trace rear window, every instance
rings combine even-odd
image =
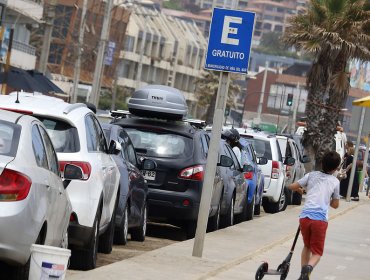
[[[45,126],[51,139],[56,152],[63,153],[70,153],[79,152],[80,148],[80,144],[77,129],[66,122],[62,121],[63,120],[50,119],[42,117],[37,117]]]
[[[125,128],[137,152],[148,156],[166,158],[186,158],[192,155],[193,147],[193,139],[181,135],[158,131],[140,130],[128,128]]]
[[[16,124],[4,121],[0,121],[0,155],[11,156],[15,156],[18,146],[21,128],[21,126]]]
[[[272,160],[272,154],[271,149],[270,142],[265,140],[252,138],[247,138],[247,139],[252,145],[254,149],[257,156],[258,157],[264,157],[268,159],[268,160]]]

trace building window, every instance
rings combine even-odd
[[[275,25],[274,30],[274,31],[281,32],[283,31],[283,26],[279,25]]]
[[[267,30],[271,30],[272,26],[270,23],[264,23],[263,25],[263,29]]]
[[[127,35],[126,34],[126,39],[124,43],[124,50],[126,51],[133,52],[135,39],[133,36]]]
[[[54,43],[51,43],[50,45],[50,49],[48,62],[52,64],[59,64],[61,63],[63,48],[64,48],[63,45],[58,44]]]

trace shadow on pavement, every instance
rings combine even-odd
[[[162,238],[177,241],[182,241],[186,240],[186,235],[184,231],[181,228],[167,224],[157,223],[148,223],[147,226],[147,231],[146,235],[151,237]]]

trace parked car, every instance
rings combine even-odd
[[[147,222],[147,200],[148,186],[143,174],[140,172],[140,168],[144,172],[149,172],[154,169],[156,165],[154,161],[149,159],[139,160],[137,156],[133,145],[127,133],[120,126],[109,124],[102,124],[104,132],[108,141],[114,140],[120,143],[122,149],[119,154],[113,156],[120,172],[120,189],[115,221],[116,225],[114,237],[115,243],[123,245],[127,244],[127,238],[129,230],[131,234],[131,240],[140,241],[145,241]]]
[[[241,137],[251,142],[256,153],[257,157],[262,157],[268,160],[267,164],[259,165],[264,175],[264,187],[263,200],[262,204],[265,212],[270,213],[275,213],[286,210],[287,202],[286,196],[288,195],[288,191],[285,187],[285,169],[279,144],[276,136],[265,132],[249,129],[240,128],[239,131]]]
[[[115,120],[114,124],[121,126],[128,133],[139,156],[155,160],[158,166],[152,172],[145,172],[144,176],[148,183],[148,215],[151,220],[164,221],[182,227],[190,239],[195,235],[207,155],[208,151],[208,142],[206,132],[191,122],[181,121],[187,112],[185,99],[180,91],[170,87],[153,85],[138,89],[129,101],[129,110],[133,115],[127,118],[126,114],[122,112],[122,118]],[[214,181],[208,224],[208,230],[213,231],[219,228],[221,201],[223,190],[223,186],[220,174],[216,173]]]
[[[63,175],[66,165],[71,163],[80,167],[83,172],[83,179],[72,180],[67,190],[71,202],[73,211],[70,217],[69,232],[69,247],[72,251],[71,260],[71,267],[85,270],[95,268],[96,264],[97,251],[105,253],[110,253],[112,249],[115,220],[115,213],[120,175],[116,163],[110,155],[120,153],[120,146],[118,142],[112,141],[108,149],[103,130],[93,112],[87,108],[85,104],[69,104],[60,99],[39,94],[31,94],[23,92],[0,96],[0,107],[32,115],[40,120],[46,128],[50,136],[58,156],[60,169]]]
[[[28,275],[30,263],[30,248],[32,244],[39,244],[67,248],[68,244],[68,230],[69,219],[72,209],[66,189],[69,181],[62,182],[61,175],[59,171],[57,156],[52,143],[44,126],[40,121],[33,117],[16,113],[0,110],[0,261],[11,265],[18,279],[28,279]],[[68,179],[73,178],[73,174],[81,172],[79,167],[66,164],[64,178]]]
[[[279,143],[281,149],[283,160],[285,166],[286,178],[285,185],[286,187],[298,180],[302,178],[305,174],[305,170],[304,163],[308,163],[310,161],[309,157],[301,155],[300,151],[298,146],[291,135],[277,135],[276,137]],[[288,189],[287,204],[299,205],[301,204],[302,196],[300,193],[289,190]]]
[[[248,192],[248,211],[247,220],[252,220],[254,215],[260,215],[260,208],[262,205],[262,199],[264,187],[264,176],[261,169],[258,164],[262,164],[264,160],[267,164],[267,159],[257,158],[252,143],[244,138],[238,140],[242,146],[242,157],[243,165],[248,165],[243,167],[245,180],[246,179],[248,182],[249,187]]]

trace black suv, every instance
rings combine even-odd
[[[184,228],[188,238],[194,237],[196,227],[206,163],[209,141],[209,137],[206,132],[195,125],[185,121],[174,121],[144,118],[140,117],[126,117],[114,120],[114,124],[121,126],[129,134],[139,158],[145,158],[154,159],[158,167],[153,171],[142,170],[144,176],[147,181],[149,189],[147,202],[149,210],[148,215],[151,220],[165,222]],[[208,227],[209,231],[217,230],[219,226],[223,187],[219,169],[214,179],[213,192],[209,216]]]

